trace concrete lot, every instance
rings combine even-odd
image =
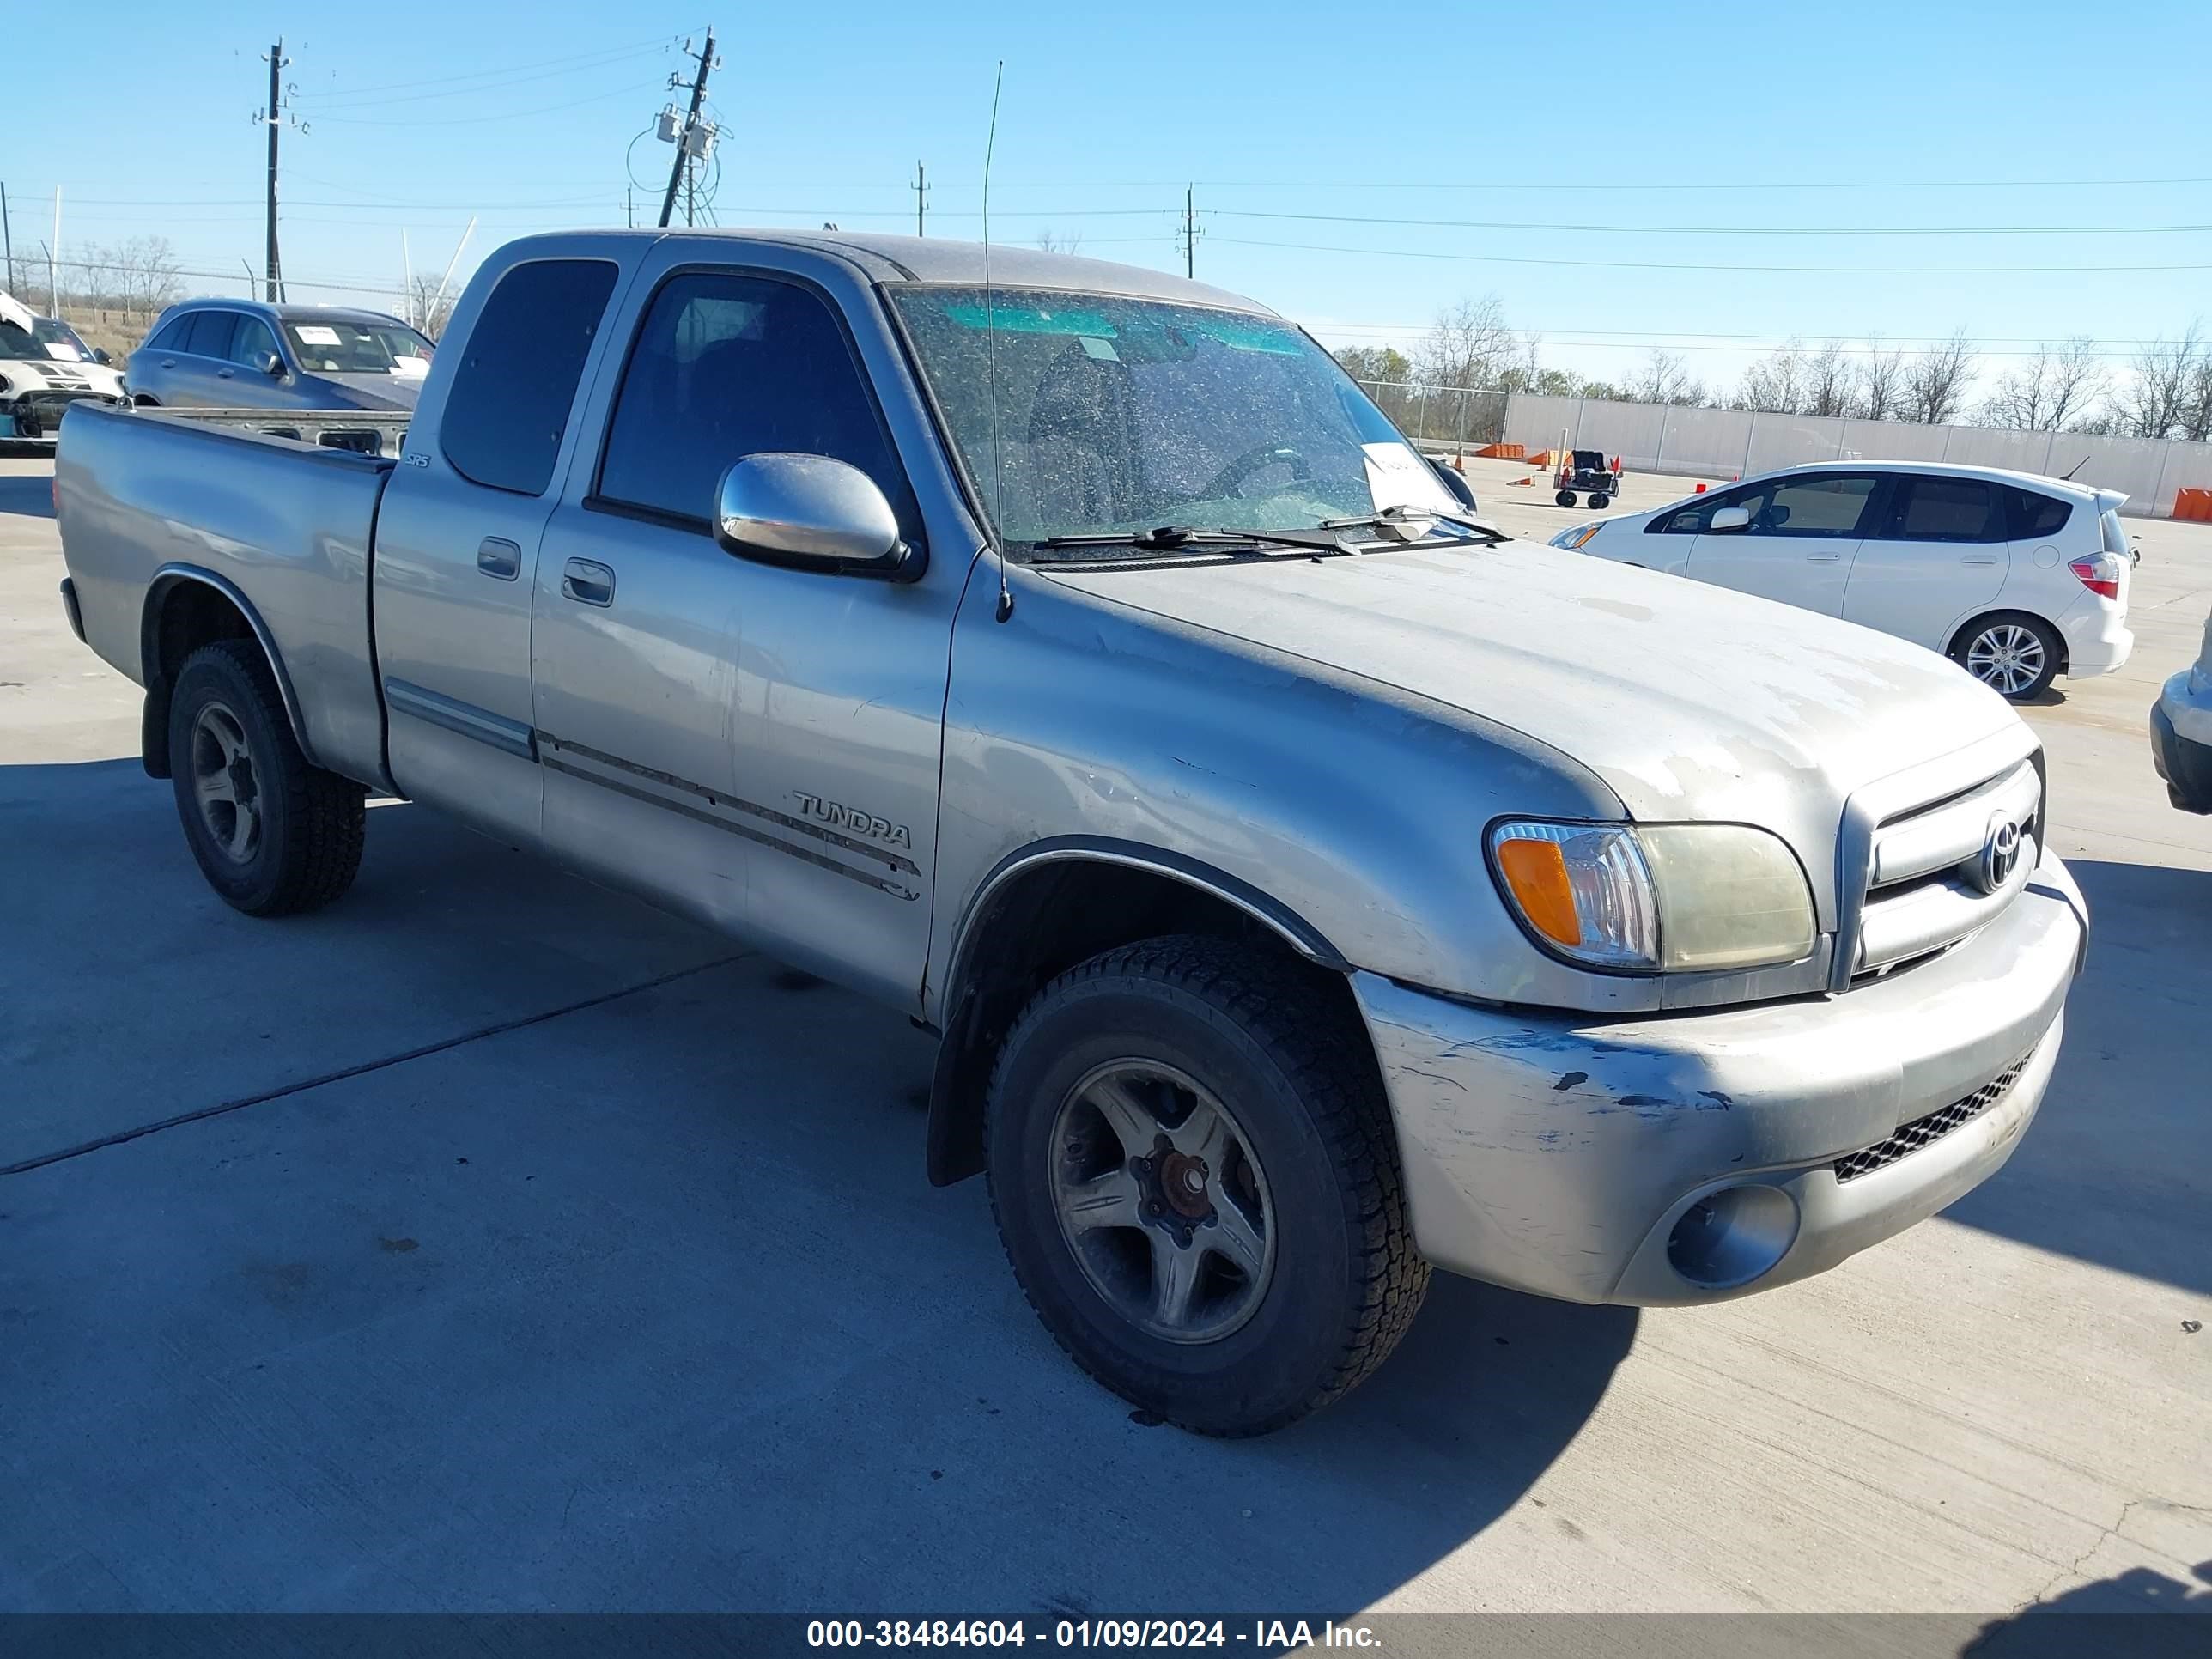
[[[321,915],[262,924],[229,912],[199,880],[168,795],[136,762],[137,694],[67,634],[44,463],[0,462],[0,1609],[773,1609],[837,1613],[1711,1610],[1940,1612],[1985,1619],[2036,1604],[2123,1607],[2212,1603],[2212,1334],[2184,1328],[2212,1318],[2212,823],[2172,811],[2149,769],[2143,718],[2156,682],[2190,659],[2212,595],[2212,529],[2140,522],[2136,660],[2117,678],[2068,683],[2029,715],[2050,747],[2057,825],[2099,927],[2044,1113],[2006,1171],[1948,1213],[1813,1282],[1705,1311],[1579,1310],[1443,1279],[1399,1357],[1346,1404],[1266,1441],[1215,1444],[1139,1424],[1059,1356],[1012,1282],[978,1183],[938,1193],[921,1174],[927,1043],[902,1020],[398,804],[377,808],[358,886]],[[1485,504],[1521,533],[1579,522],[1506,466],[1476,465]],[[1625,506],[1656,505],[1686,486],[1635,479]]]

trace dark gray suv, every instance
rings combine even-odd
[[[150,406],[387,410],[412,409],[434,349],[430,342],[408,325],[387,314],[348,308],[209,299],[185,301],[164,313],[146,341],[127,361],[124,385],[133,403]]]

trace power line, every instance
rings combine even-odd
[[[2212,232],[2212,222],[2118,225],[2048,225],[1947,226],[1847,225],[1813,226],[1655,224],[1487,221],[1319,214],[1216,208],[1209,211],[1218,217],[1367,225],[1401,228],[1674,235],[1737,235],[1757,236],[1832,235],[1875,236],[2120,234]]]
[[[524,64],[503,65],[499,68],[410,82],[362,88],[342,88],[327,95],[352,97],[481,79],[525,70],[544,69],[564,64],[575,64],[614,55],[643,55],[644,50],[672,45],[676,36],[664,35],[619,47],[601,47],[590,52]]]
[[[657,89],[661,83],[656,82],[627,86],[561,104],[485,115],[430,118],[419,117],[404,119],[375,119],[337,116],[319,116],[315,118],[332,124],[414,127],[477,124],[521,118],[567,110],[617,97],[633,96],[641,89]]]
[[[390,107],[404,104],[454,98],[471,98],[514,87],[581,73],[658,54],[663,48],[657,46],[641,52],[629,52],[591,63],[533,75],[518,76],[471,86],[409,94],[390,98],[368,98],[337,102],[313,101],[312,107],[317,113],[329,110],[353,111],[362,108]]]
[[[2143,264],[2001,265],[1846,265],[1683,263],[1553,258],[1334,245],[1322,245],[1222,237],[1216,240],[1231,246],[1377,257],[1418,258],[1455,262],[1556,267],[1701,272],[1765,272],[1808,274],[1920,274],[1945,273],[2013,274],[2164,272],[2212,270],[2212,264],[2191,263]]]

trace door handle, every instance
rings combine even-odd
[[[480,544],[477,555],[477,565],[481,573],[502,580],[514,580],[520,574],[520,550],[517,544],[503,538],[488,536]]]
[[[577,602],[604,607],[611,605],[615,586],[615,574],[611,568],[594,561],[575,558],[566,561],[562,584],[563,596]]]
[[[1838,562],[1842,556],[1839,551],[1812,552],[1807,556],[1808,562]]]
[[[217,371],[218,378],[231,379],[234,375],[234,371],[229,368],[224,368]]]
[[[173,369],[176,366],[174,359],[163,359],[161,365],[164,368]]]
[[[1999,560],[1994,556],[1984,555],[1969,555],[1961,556],[1961,562],[1968,565],[1993,566],[1998,563]]]

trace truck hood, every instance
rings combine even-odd
[[[1097,597],[1313,660],[1458,708],[1535,738],[1596,772],[1638,820],[1722,819],[1764,824],[1784,833],[1823,823],[1831,835],[1844,799],[1866,784],[2021,726],[2009,705],[1935,653],[1852,623],[1681,579],[1522,541],[1489,548],[1407,548],[1350,556],[1104,571],[1050,565],[1041,574]]]

